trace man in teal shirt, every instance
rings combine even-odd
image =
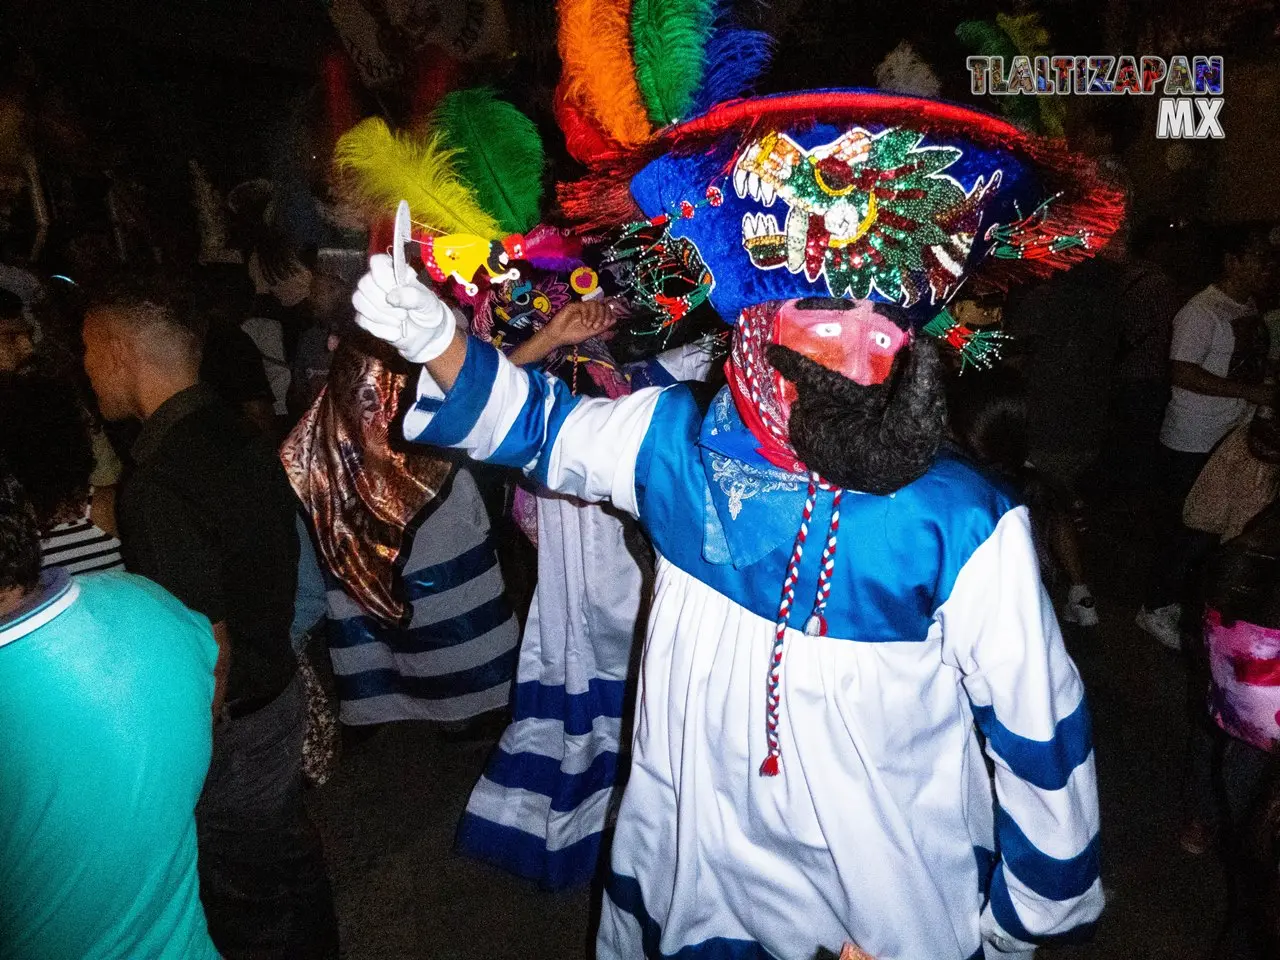
[[[5,740],[0,765],[0,960],[217,960],[199,897],[194,810],[211,756],[215,644],[208,621],[147,580],[115,571],[70,579],[61,569],[40,573],[39,537],[32,512],[18,483],[0,466],[0,729]]]

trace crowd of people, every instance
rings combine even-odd
[[[359,687],[371,670],[399,680],[342,696],[341,717],[348,727],[423,718],[457,730],[514,702],[517,714],[468,807],[462,847],[504,865],[521,846],[516,871],[558,885],[591,877],[617,762],[617,733],[602,747],[590,719],[571,728],[528,699],[546,691],[514,684],[520,634],[497,559],[505,499],[481,493],[494,479],[455,467],[447,496],[413,536],[403,575],[414,590],[409,630],[381,623],[316,569],[310,534],[274,449],[293,416],[312,405],[340,339],[356,331],[334,303],[338,277],[316,274],[313,317],[301,331],[278,408],[268,374],[274,362],[226,312],[226,301],[148,278],[95,291],[82,305],[83,371],[66,369],[58,345],[40,339],[17,294],[4,294],[0,451],[4,459],[4,638],[5,714],[16,750],[5,759],[7,876],[25,878],[7,906],[5,956],[257,956],[263,942],[290,942],[291,956],[336,956],[337,932],[322,851],[302,801],[307,704],[298,670],[299,640],[327,619],[333,671]],[[1040,329],[1029,317],[1051,311],[1054,334],[1018,336],[1002,369],[949,375],[947,444],[1030,503],[1038,566],[1061,600],[1063,621],[1097,626],[1078,530],[1096,497],[1150,496],[1157,550],[1139,626],[1171,649],[1189,648],[1215,686],[1187,775],[1194,782],[1183,844],[1197,853],[1240,833],[1264,796],[1275,725],[1244,714],[1254,696],[1228,646],[1250,631],[1249,657],[1266,668],[1258,643],[1276,644],[1274,473],[1227,476],[1199,499],[1246,498],[1257,516],[1231,517],[1231,527],[1195,529],[1183,521],[1186,499],[1227,436],[1267,417],[1274,401],[1264,308],[1274,294],[1273,249],[1265,232],[1225,230],[1216,281],[1180,305],[1162,266],[1120,250],[1086,278],[1071,272],[1011,302],[960,299],[954,309],[982,330]],[[589,675],[575,694],[617,701],[597,714],[617,724],[651,565],[625,523],[562,499],[538,499],[538,598],[526,618],[523,656],[535,658],[578,631],[577,647],[611,659],[607,692]],[[1116,350],[1114,374],[1064,413],[1043,370],[1071,362],[1071,338],[1084,338],[1096,363],[1091,323]],[[527,757],[565,755],[572,770],[541,815],[510,800],[530,779]],[[617,617],[615,625],[571,607],[572,579],[597,574],[584,552],[618,569],[605,586],[618,595],[587,609]],[[548,352],[613,322],[567,306],[546,327]],[[432,663],[444,657],[496,665],[472,689]],[[130,829],[67,833],[87,802]],[[1215,769],[1232,790],[1227,822],[1216,805]],[[1036,417],[1088,419],[1093,427],[1060,431]],[[84,864],[138,863],[128,880]],[[590,791],[581,780],[603,756],[611,766]],[[601,809],[599,818],[572,819],[584,800]],[[1256,876],[1257,864],[1241,851],[1241,876]],[[537,344],[515,360],[538,363]],[[143,425],[130,436],[116,426],[133,420]],[[222,292],[225,279],[196,278]]]
[[[696,96],[647,126],[626,183],[634,227],[563,190],[560,222],[478,238],[433,222],[390,235],[409,267],[380,252],[390,210],[372,226],[370,252],[317,251],[260,220],[223,263],[112,263],[76,283],[42,269],[42,245],[6,244],[0,284],[0,715],[8,744],[0,774],[0,960],[126,957],[335,960],[340,930],[323,847],[305,799],[340,763],[338,728],[349,744],[386,722],[423,722],[494,748],[458,828],[458,850],[547,887],[600,886],[599,957],[811,957],[822,948],[872,960],[1030,958],[1038,943],[1085,938],[1103,909],[1097,792],[1087,696],[1058,623],[1094,632],[1121,603],[1089,570],[1090,523],[1123,503],[1153,546],[1135,626],[1188,663],[1191,735],[1182,846],[1196,856],[1217,848],[1230,868],[1232,956],[1271,958],[1280,947],[1280,804],[1273,748],[1280,739],[1280,434],[1274,421],[1280,360],[1280,232],[1265,223],[1207,227],[1213,282],[1191,290],[1168,217],[1138,222],[1126,190],[1082,155],[1047,160],[1000,121],[918,97],[910,112],[862,90],[736,101],[720,90],[689,129]],[[607,152],[573,143],[576,122],[627,144],[590,81],[579,77],[568,149],[589,168]],[[1020,212],[1054,204],[1059,245],[1048,252]],[[227,204],[261,211],[272,187],[255,180]],[[562,36],[566,76],[582,65]]]

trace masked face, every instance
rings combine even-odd
[[[897,353],[910,338],[891,318],[879,314],[872,302],[825,299],[787,300],[778,311],[771,342],[790,349],[822,366],[863,386],[880,385],[888,379]],[[775,372],[777,393],[786,412],[796,398],[796,389],[793,383]]]
[[[797,300],[759,304],[741,312],[727,372],[735,406],[766,460],[786,470],[813,470],[829,482],[844,488],[879,494],[891,493],[921,476],[933,461],[947,421],[939,355],[932,338],[913,339],[904,329],[908,321],[895,307],[836,300]]]

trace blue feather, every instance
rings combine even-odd
[[[725,25],[718,28],[708,42],[703,83],[693,99],[696,112],[701,112],[718,103],[752,94],[758,81],[770,65],[774,46],[773,38],[765,32]]]

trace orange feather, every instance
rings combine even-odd
[[[636,79],[631,46],[630,16],[632,0],[559,0],[559,48],[563,66],[563,81],[568,100],[580,106],[596,123],[605,134],[624,148],[638,147],[649,141],[653,133]]]

